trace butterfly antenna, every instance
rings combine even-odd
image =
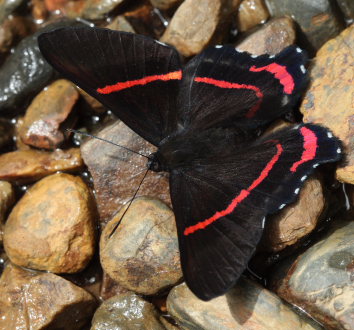
[[[115,225],[108,238],[112,238],[111,237],[114,233],[121,222],[124,216],[127,212],[136,196],[143,182],[146,177],[149,170],[150,170],[150,165],[145,172],[143,177],[139,184],[139,185],[134,194],[127,207],[123,213],[119,220]]]
[[[146,155],[130,149],[124,146],[117,144],[113,142],[88,133],[72,129],[67,128],[66,130],[71,132],[76,133],[89,137],[97,139],[111,144],[124,149],[133,153],[137,154],[150,160],[152,160],[152,158]]]

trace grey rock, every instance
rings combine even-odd
[[[250,281],[242,278],[235,287],[226,294],[206,302],[200,300],[189,290],[184,283],[172,289],[167,299],[167,309],[171,316],[175,319],[182,329],[194,330],[205,329],[232,330],[259,329],[268,330],[281,329],[321,329],[318,325],[314,323],[305,316],[297,314],[277,296],[269,291]]]
[[[332,1],[328,0],[314,0],[310,1],[306,0],[281,0],[283,1],[275,0],[267,0],[268,7],[272,15],[277,17],[287,15],[291,17],[296,21],[307,38],[309,43],[315,50],[322,46],[326,41],[336,36],[344,27],[342,20],[333,9]]]
[[[333,230],[324,238],[319,242],[310,248],[298,258],[289,270],[287,276],[280,283],[277,291],[280,296],[289,302],[299,306],[330,329],[354,329],[354,323],[353,319],[354,309],[354,297],[353,275],[354,253],[354,222],[339,222]]]
[[[159,322],[159,314],[154,306],[133,293],[127,293],[115,296],[103,302],[101,306],[96,311],[92,320],[91,330],[165,330],[164,326]]]
[[[23,0],[0,0],[0,24],[2,24],[7,17],[18,7],[25,1]]]

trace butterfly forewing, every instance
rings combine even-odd
[[[106,29],[88,28],[66,28],[43,34],[39,38],[39,44],[41,51],[47,60],[62,74],[101,102],[136,132],[150,142],[156,145],[165,137],[176,129],[176,91],[182,75],[178,53],[171,47],[162,44],[150,38],[130,33],[119,32]]]

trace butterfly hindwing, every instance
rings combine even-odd
[[[258,140],[228,147],[216,154],[209,154],[197,161],[198,165],[171,172],[170,184],[172,201],[176,217],[183,270],[187,284],[200,299],[208,300],[224,293],[234,284],[245,269],[262,234],[263,220],[267,214],[273,213],[295,199],[305,179],[319,163],[339,160],[341,151],[339,141],[324,127],[308,124],[284,129]]]
[[[158,42],[151,38],[135,34],[104,29],[84,27],[86,28],[65,28],[42,34],[38,39],[40,50],[49,63],[62,74],[101,102],[136,132],[150,142],[156,145],[165,137],[176,129],[176,93],[181,74],[179,55],[173,48]]]
[[[192,59],[184,68],[178,100],[179,119],[183,126],[193,129],[206,129],[212,127],[226,126],[232,124],[237,127],[253,129],[259,125],[263,125],[287,112],[297,99],[307,80],[305,66],[307,57],[298,47],[289,46],[276,56],[263,55],[259,56],[254,56],[248,53],[237,51],[233,46],[217,46],[206,50]]]

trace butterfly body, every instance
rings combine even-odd
[[[275,56],[263,55],[257,57],[228,46],[211,47],[195,57],[182,68],[177,50],[150,38],[128,33],[96,28],[76,28],[72,29],[61,29],[39,36],[39,46],[44,56],[56,69],[101,102],[138,134],[157,147],[157,151],[149,157],[149,170],[169,172],[170,192],[176,221],[183,274],[189,288],[201,299],[208,300],[225,293],[236,283],[254,252],[262,234],[265,216],[276,212],[296,199],[300,189],[306,179],[319,164],[339,160],[341,156],[341,143],[327,128],[311,124],[303,124],[287,127],[266,135],[259,135],[269,123],[287,113],[297,101],[307,82],[305,65],[307,57],[298,47],[290,46]]]

